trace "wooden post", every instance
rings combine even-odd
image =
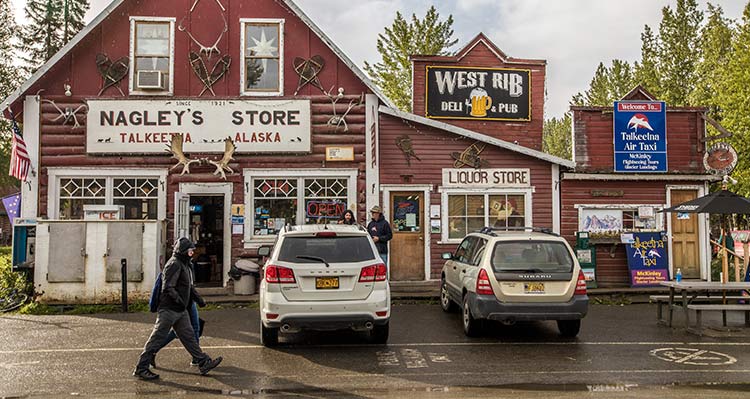
[[[748,242],[744,242],[742,243],[743,249],[743,270],[746,276],[748,269],[748,267],[750,263],[750,243]],[[744,280],[744,275],[742,277]]]

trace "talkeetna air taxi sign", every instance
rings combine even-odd
[[[666,102],[655,102],[615,101],[614,106],[614,172],[644,173],[667,172]]]
[[[426,114],[428,118],[526,121],[531,119],[530,108],[530,70],[497,68],[427,66],[426,101]]]

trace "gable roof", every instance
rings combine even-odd
[[[97,27],[118,7],[127,0],[113,0],[102,12],[87,25],[28,79],[2,102],[3,108],[5,105],[12,106],[23,95],[47,72],[64,57],[80,42],[92,31]],[[394,107],[394,105],[391,101],[369,78],[296,4],[291,0],[280,0],[285,5],[313,31],[354,73],[381,101],[389,106]]]
[[[515,144],[479,133],[453,125],[431,119],[410,113],[405,112],[392,108],[384,106],[379,106],[379,112],[385,114],[401,118],[424,125],[489,144],[515,152],[552,163],[567,167],[572,169],[576,165],[574,161],[562,158],[526,147]]]
[[[546,65],[546,60],[528,59],[523,59],[510,57],[505,53],[491,40],[481,32],[471,40],[453,55],[449,56],[419,55],[414,55],[410,56],[410,61],[429,61],[452,62],[458,62],[470,53],[476,46],[481,44],[488,48],[494,55],[504,63],[509,64],[527,64]]]
[[[623,96],[622,100],[637,100],[656,101],[656,97],[648,91],[640,84],[638,84],[629,92],[624,96]]]

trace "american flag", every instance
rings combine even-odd
[[[17,178],[21,181],[26,181],[28,176],[31,165],[25,142],[23,139],[20,129],[11,112],[12,126],[13,133],[12,136],[12,148],[9,171],[9,175]]]

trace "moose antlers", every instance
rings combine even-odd
[[[212,174],[217,175],[221,175],[222,179],[226,180],[225,170],[231,173],[235,173],[228,165],[230,161],[234,159],[233,155],[236,149],[236,145],[235,145],[230,137],[228,137],[224,140],[225,146],[224,154],[221,159],[217,161],[207,160],[208,163],[215,166],[218,169]]]
[[[225,170],[233,174],[234,172],[228,165],[230,161],[234,159],[233,156],[236,146],[229,136],[224,140],[225,148],[223,157],[216,162],[207,158],[195,159],[189,159],[183,150],[183,134],[174,134],[171,138],[170,144],[165,151],[172,152],[172,157],[179,161],[170,170],[174,169],[181,165],[183,166],[181,174],[190,173],[190,165],[194,163],[200,165],[211,164],[217,168],[213,175],[221,175],[222,179],[226,180]]]

